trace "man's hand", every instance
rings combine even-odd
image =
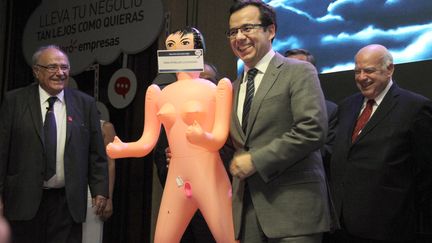
[[[113,207],[112,200],[110,197],[106,202],[106,206],[102,213],[102,215],[100,215],[101,220],[104,221],[108,220],[112,215],[113,213]]]
[[[92,207],[95,208],[95,214],[101,216],[105,208],[107,203],[107,199],[104,196],[98,195],[96,197],[92,199]]]
[[[230,171],[233,176],[238,178],[242,180],[250,176],[256,172],[256,169],[253,163],[252,164],[252,159],[250,153],[243,153],[233,157],[230,167]]]

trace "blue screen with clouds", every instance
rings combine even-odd
[[[275,8],[277,15],[278,30],[273,45],[274,49],[282,53],[291,48],[306,48],[316,57],[319,72],[332,72],[353,69],[354,65],[353,60],[355,54],[362,47],[369,44],[376,43],[384,45],[391,51],[395,63],[401,63],[432,59],[432,0],[298,0],[263,0]]]

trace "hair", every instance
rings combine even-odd
[[[383,68],[387,68],[389,65],[393,64],[393,58],[391,54],[387,49],[384,53],[384,54],[381,61],[382,62],[382,66]]]
[[[264,30],[266,30],[268,26],[273,25],[275,26],[275,32],[277,31],[277,27],[276,14],[273,8],[269,5],[265,3],[260,0],[238,0],[230,7],[229,14],[230,16],[234,13],[248,6],[254,6],[258,8],[260,12],[260,18],[261,23],[264,27]]]
[[[37,49],[34,53],[32,57],[32,64],[34,65],[38,64],[39,58],[42,53],[46,50],[49,49],[55,49],[61,52],[67,57],[67,55],[58,45],[50,44],[51,45],[42,46]]]
[[[193,27],[187,26],[186,27],[180,28],[175,30],[170,33],[170,35],[178,33],[181,34],[181,37],[188,34],[193,34],[194,48],[195,49],[203,49],[204,53],[206,48],[205,45],[205,41],[203,36],[201,32],[197,29]]]
[[[214,71],[215,75],[214,79],[209,80],[211,81],[216,84],[217,84],[218,80],[220,79],[220,75],[217,69],[214,64],[207,62],[203,62],[205,63],[203,64],[208,66]]]
[[[291,49],[286,51],[284,54],[285,57],[289,57],[295,55],[305,55],[308,62],[309,62],[315,66],[316,66],[316,61],[314,57],[308,50],[299,48],[295,48],[297,49]]]

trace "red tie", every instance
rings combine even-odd
[[[352,142],[354,142],[361,131],[368,121],[370,117],[372,112],[373,106],[375,102],[373,99],[369,99],[371,100],[368,100],[366,106],[357,120],[357,122],[354,130],[352,136]]]

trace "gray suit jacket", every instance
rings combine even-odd
[[[327,118],[324,100],[317,74],[314,67],[307,63],[285,58],[276,53],[270,63],[253,100],[248,120],[248,129],[244,135],[237,114],[238,95],[241,76],[234,84],[234,95],[233,110],[230,127],[230,136],[232,144],[238,154],[245,150],[250,152],[257,172],[243,181],[233,178],[233,211],[236,239],[240,233],[243,202],[244,187],[247,182],[258,220],[264,233],[270,238],[278,238],[329,231],[330,221],[325,175],[319,150],[323,145],[327,131]]]
[[[5,216],[11,220],[30,220],[35,216],[42,198],[45,165],[44,158],[43,124],[37,83],[11,92],[6,95],[0,110],[0,193],[3,199]],[[101,132],[99,118],[94,100],[89,96],[81,92],[70,89],[64,89],[67,116],[66,127],[66,141],[64,155],[65,187],[68,206],[73,219],[77,222],[83,222],[85,218],[87,205],[87,185],[88,183],[93,196],[98,195],[108,196],[108,173],[106,157]]]

